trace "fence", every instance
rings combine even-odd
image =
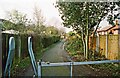
[[[2,36],[1,32],[2,32],[0,28],[0,78],[2,75]]]
[[[34,53],[39,52],[41,52],[43,47],[44,48],[45,48],[54,43],[60,40],[58,39],[61,37],[57,36],[45,37],[47,36],[43,37],[39,36],[41,35],[37,35],[33,34],[35,35],[21,34],[17,35],[13,34],[10,34],[2,33],[2,71],[4,71],[6,63],[7,57],[8,57],[8,53],[9,45],[8,47],[9,43],[9,38],[13,36],[15,39],[15,55],[14,62],[20,62],[20,61],[28,56],[29,56],[28,51],[28,42],[27,44],[28,40],[27,42],[28,36],[32,36],[33,42],[33,49]],[[48,39],[45,41],[44,38]],[[45,44],[48,42],[49,42],[49,44]]]
[[[73,75],[73,66],[78,65],[91,65],[98,64],[111,63],[119,63],[120,61],[118,60],[105,60],[101,61],[93,61],[79,62],[68,62],[54,63],[49,63],[49,64],[45,62],[39,61],[38,63],[37,61],[38,69],[37,68],[38,72],[37,71],[38,75],[38,78],[42,78],[42,67],[50,67],[63,66],[70,66],[70,78],[74,78]],[[58,69],[58,71],[59,71],[59,70]],[[54,72],[53,71],[53,73],[54,73]],[[83,78],[84,78],[84,77],[83,76]]]
[[[101,54],[101,55],[107,57],[105,58],[113,60],[116,59],[120,59],[120,35],[98,35],[94,40],[94,42],[93,47],[94,45],[93,50],[95,50]]]

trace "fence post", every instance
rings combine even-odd
[[[106,34],[106,54],[105,55],[107,59],[108,57],[108,34]]]
[[[3,33],[2,34],[2,72],[4,72],[6,63],[7,57],[7,46],[6,48],[7,42],[7,34]],[[2,74],[3,76],[3,73]]]
[[[2,30],[0,28],[0,77],[2,77]]]
[[[100,38],[99,40],[99,33],[96,38],[96,51],[99,52],[99,46],[100,46],[99,42]]]
[[[38,69],[38,78],[41,78],[42,74],[42,70],[41,72],[42,68],[41,70],[42,65],[41,67],[41,61],[39,61],[38,63],[37,61]]]
[[[18,45],[19,43],[18,49],[18,53],[19,61],[20,63],[21,55],[21,38],[19,34],[18,39]]]
[[[10,71],[13,60],[14,56],[15,48],[15,42],[14,37],[10,37],[9,42],[9,47],[7,59],[4,72],[4,76],[8,76],[6,75],[8,74],[9,78],[10,76]],[[8,73],[7,73],[7,72],[8,72]]]
[[[118,34],[118,60],[120,60],[120,34]]]
[[[72,67],[73,63],[72,61],[70,64],[70,78],[72,78],[73,74],[72,75],[73,65]]]

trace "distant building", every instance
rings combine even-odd
[[[4,30],[6,31],[2,31],[2,33],[14,34],[19,34],[19,31],[13,30]]]
[[[116,25],[112,26],[112,25],[107,26],[101,29],[98,29],[97,32],[100,36],[101,35],[114,34],[115,35],[120,34],[120,25],[118,24],[118,20],[116,20]]]
[[[117,17],[114,22],[116,24],[114,26],[110,25],[105,27],[101,29],[99,29],[98,28],[97,33],[101,35],[112,34],[116,34],[114,35],[119,34],[120,34],[120,7],[116,7],[114,10],[114,12],[117,14],[115,14]]]
[[[12,22],[2,19],[0,19],[0,31],[3,33],[14,34],[19,34],[19,31],[13,30],[14,29],[8,30],[4,30],[4,25],[3,27],[4,24],[2,23],[6,21],[12,23],[10,24],[14,24]],[[1,30],[2,30],[3,31],[1,31]]]

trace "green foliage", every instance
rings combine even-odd
[[[49,46],[54,43],[58,42],[60,38],[60,36],[46,36],[43,38],[42,39],[43,48],[45,48]]]
[[[93,35],[94,36],[101,21],[102,20],[105,18],[108,13],[109,12],[113,11],[114,7],[115,7],[116,3],[110,2],[93,2],[95,3],[91,2],[58,2],[56,6],[57,7],[58,7],[60,14],[61,12],[61,17],[63,21],[64,26],[69,28],[72,27],[76,32],[80,34],[82,39],[84,51],[84,57],[85,55],[87,59],[88,58],[88,54],[90,53],[88,53],[89,49],[88,45],[89,41],[89,37],[92,33]]]
[[[115,25],[113,21],[116,19],[118,19],[119,13],[118,14],[114,14],[114,11],[118,11],[119,10],[114,8],[116,8],[116,6],[120,7],[120,1],[116,2],[112,2],[111,1],[110,6],[109,10],[110,8],[110,13],[108,14],[107,21],[110,23],[108,24]]]
[[[67,2],[60,3],[62,2],[58,2],[57,5],[58,8],[61,14],[61,17],[63,21],[64,26],[67,27],[72,27],[76,32],[80,34],[82,39],[84,51],[84,57],[85,55],[87,60],[88,56],[88,49],[89,49],[88,47],[89,37],[92,33],[94,31],[94,27],[100,23],[100,22],[105,16],[108,12],[109,11],[108,8],[109,7],[108,3],[100,3],[98,2],[94,3],[90,2],[92,3],[88,2],[69,2],[65,3]]]
[[[78,2],[74,3],[76,2],[72,3],[74,2],[70,3],[72,2],[69,2],[65,3],[58,3],[57,7],[58,7],[60,12],[62,16],[61,17],[64,22],[64,24],[63,22],[64,26],[69,27],[73,26],[71,27],[75,30],[79,30],[81,28],[79,27],[84,27],[85,29],[86,25],[88,19],[89,21],[89,30],[91,30],[100,20],[101,22],[102,17],[104,17],[108,12],[108,3],[92,3]]]
[[[56,35],[60,34],[58,29],[53,26],[45,27],[47,26],[43,25],[44,21],[44,19],[42,15],[41,14],[41,10],[39,8],[35,7],[34,10],[34,17],[33,22],[31,19],[27,19],[27,15],[20,12],[16,10],[14,10],[10,12],[7,13],[8,15],[7,19],[9,20],[5,20],[3,21],[4,25],[4,29],[7,30],[12,30],[10,29],[15,30],[16,30],[20,32],[20,34],[38,34],[42,36],[45,35],[50,35],[48,36]]]
[[[13,10],[13,11],[7,13],[8,14],[8,18],[7,19],[9,19],[3,23],[5,24],[5,27],[7,29],[19,30],[19,31],[22,31],[26,25],[28,21],[26,14],[23,14],[20,12],[16,10]],[[9,21],[8,21],[9,20]]]
[[[89,65],[92,66],[94,68],[96,68],[98,70],[109,71],[113,73],[107,75],[112,76],[118,76],[119,78],[120,74],[120,64],[118,63],[108,63],[110,64],[105,64],[93,65]]]
[[[2,22],[4,23],[3,24],[4,28],[3,26],[4,30],[16,29],[12,26],[15,25],[11,22],[6,20]]]
[[[70,35],[68,36],[75,36],[75,32],[74,34],[71,30],[68,34]]]
[[[45,32],[46,35],[58,35],[59,33],[58,34],[58,29],[53,26],[48,26],[50,27],[46,27]]]
[[[75,35],[71,35],[71,34],[70,32],[69,40],[67,41],[65,46],[67,50],[71,53],[72,53],[73,56],[77,54],[77,51],[81,51],[79,52],[83,53],[82,42],[82,40]],[[72,34],[73,34],[73,33],[72,32]]]
[[[15,39],[15,53],[13,62],[12,67],[12,73],[13,75],[17,73],[16,71],[17,71],[21,72],[19,71],[23,70],[31,64],[28,51],[28,37],[31,36],[32,38],[32,44],[33,50],[35,57],[35,58],[39,59],[38,58],[40,59],[42,55],[41,54],[43,53],[44,49],[57,42],[61,39],[60,38],[59,36],[42,36],[41,38],[41,35],[33,34],[34,35],[23,34],[15,35],[11,34],[13,35],[9,34],[4,34],[1,36],[5,37],[4,40],[3,45],[5,42],[8,42],[9,37],[13,36]],[[5,44],[7,45],[4,45],[4,48],[6,52],[3,52],[3,57],[8,57],[7,56],[7,52],[9,48],[8,43]],[[18,48],[20,45],[20,54],[19,52],[19,48]],[[4,59],[5,62],[5,58]]]

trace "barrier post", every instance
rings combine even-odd
[[[41,69],[42,71],[41,66],[41,61],[39,61],[38,63],[37,61],[38,67],[38,78],[41,78],[42,74],[42,73]]]
[[[72,78],[72,74],[73,66],[72,67],[73,63],[72,61],[70,64],[70,78]]]

